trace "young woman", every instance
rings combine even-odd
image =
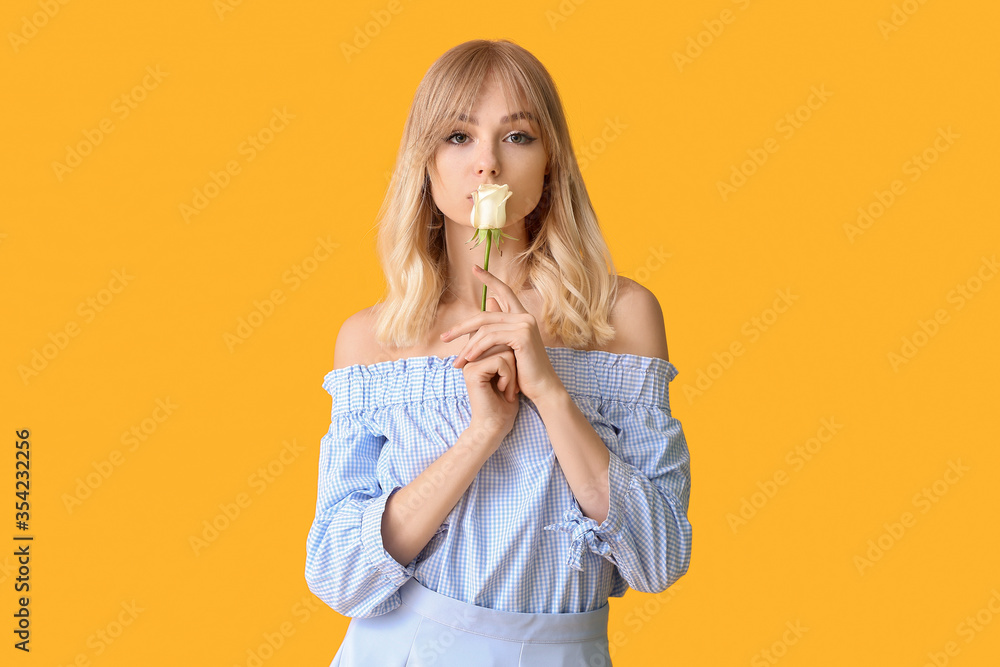
[[[380,219],[378,251],[388,287],[382,301],[346,319],[336,339],[334,366],[322,385],[333,397],[332,424],[321,445],[316,515],[308,537],[306,575],[311,591],[352,622],[332,665],[357,666],[610,665],[607,634],[608,598],[628,589],[661,592],[686,572],[690,560],[689,457],[681,425],[669,412],[668,385],[678,371],[668,360],[662,311],[655,297],[639,284],[617,276],[574,156],[563,110],[552,79],[537,58],[509,41],[474,40],[452,48],[431,66],[417,89]],[[506,205],[508,239],[491,252],[489,273],[481,269],[485,246],[472,247],[472,194],[480,184],[507,184],[512,195]],[[480,311],[483,284],[490,290],[486,312]]]

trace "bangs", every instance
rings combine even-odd
[[[519,62],[518,53],[486,42],[468,52],[469,44],[460,52],[445,54],[426,75],[424,83],[429,83],[422,96],[419,91],[414,103],[420,103],[427,126],[417,133],[424,139],[421,152],[428,155],[435,150],[437,140],[445,137],[463,118],[469,119],[482,88],[492,80],[496,82],[506,103],[511,125],[519,118],[525,118],[524,112],[531,115],[535,125],[547,150],[551,144],[552,118],[542,95],[538,89],[541,82],[533,81],[529,64]]]

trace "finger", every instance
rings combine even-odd
[[[491,384],[494,378],[498,377],[496,387],[498,391],[510,400],[518,392],[516,362],[512,352],[508,349],[500,354],[488,357],[475,362],[469,362],[465,370],[468,377],[469,373],[479,383],[485,385]]]
[[[499,377],[496,388],[510,401],[517,387],[517,381],[516,358],[509,348],[497,354],[483,359],[477,362],[468,362],[472,365],[482,365],[486,374],[493,374]]]
[[[478,344],[471,348],[467,352],[463,349],[461,353],[456,357],[452,364],[455,368],[461,368],[470,362],[480,360],[501,352],[508,352],[514,350],[511,346],[503,342],[499,342],[492,344],[482,339]],[[501,337],[500,341],[505,340]]]
[[[507,400],[512,403],[517,400],[517,395],[519,392],[519,388],[515,377],[511,380],[507,386],[507,390],[505,393]]]
[[[458,323],[445,332],[440,336],[443,341],[449,341],[466,334],[474,335],[483,325],[499,322],[506,322],[509,316],[502,312],[490,311],[486,311],[478,314]],[[490,299],[486,302],[489,309]]]
[[[505,387],[505,398],[512,403],[517,400],[517,395],[519,391],[519,387],[517,379],[517,369],[516,358],[510,350],[497,355],[499,359],[509,366],[511,370],[510,379]]]
[[[484,356],[483,358],[473,361],[469,361],[462,359],[456,361],[456,365],[460,360],[462,363],[454,367],[459,368],[463,368],[475,364],[480,364],[491,361],[496,356]],[[510,348],[506,347],[497,346],[496,351],[500,353],[506,352],[510,352]],[[488,372],[495,374],[498,372],[493,366],[489,366],[490,370]],[[487,371],[481,371],[484,373]]]
[[[498,375],[514,376],[514,361],[505,358],[502,351],[500,354],[489,356],[478,360],[465,363],[465,372],[473,374],[479,381],[491,380]],[[509,348],[505,352],[510,353]]]
[[[477,332],[484,327],[492,327],[498,325],[515,325],[526,321],[527,314],[509,313],[499,313],[492,311],[488,312],[482,312],[457,324],[441,335],[441,340],[448,341],[466,334],[470,334],[470,342]]]
[[[501,296],[506,307],[505,312],[511,312],[522,313],[527,312],[511,288],[501,280],[478,265],[474,265],[473,270],[474,274],[487,285],[490,290],[492,290]]]
[[[505,351],[513,351],[517,342],[514,336],[517,330],[514,326],[484,332],[481,336],[477,334],[476,340],[470,340],[459,353],[453,363],[456,368],[461,368],[465,363],[486,357],[490,355]]]
[[[498,357],[497,359],[496,374],[498,378],[497,383],[497,389],[502,393],[504,393],[511,381],[512,372],[511,371],[503,359]]]
[[[516,364],[509,352],[495,357],[496,363],[496,372],[500,378],[497,383],[497,388],[509,404],[515,401],[518,389],[516,379]]]
[[[513,322],[506,324],[495,324],[484,327],[471,337],[462,349],[456,359],[456,367],[461,367],[462,360],[471,361],[508,348],[516,354],[525,347],[531,336],[531,330],[525,322]]]

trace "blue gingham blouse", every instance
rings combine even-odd
[[[381,519],[386,500],[397,489],[407,484],[453,444],[470,423],[471,413],[463,371],[451,365],[456,357],[423,356],[336,369],[327,374],[322,385],[333,397],[331,426],[321,441],[316,512],[307,540],[306,578],[312,592],[344,616],[366,617],[384,614],[400,605],[398,590],[411,576],[433,591],[479,606],[506,611],[537,613],[566,613],[596,610],[631,587],[642,592],[661,592],[686,572],[690,560],[691,527],[686,516],[690,489],[689,454],[680,422],[670,414],[668,384],[678,372],[671,362],[656,358],[559,347],[544,349],[572,399],[610,450],[610,509],[602,524],[583,515],[561,470],[536,406],[522,394],[513,427],[423,550],[404,568],[382,548]]]

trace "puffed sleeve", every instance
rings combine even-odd
[[[659,404],[643,404],[607,401],[600,407],[601,415],[611,427],[602,431],[614,434],[605,438],[610,453],[609,472],[610,501],[608,515],[601,524],[583,515],[575,497],[564,513],[562,521],[544,528],[569,533],[572,538],[568,566],[580,570],[581,551],[584,547],[614,563],[629,586],[638,591],[652,593],[663,591],[680,578],[688,569],[691,551],[691,526],[687,517],[690,483],[689,453],[680,422],[671,415],[665,391]]]
[[[384,614],[400,605],[398,590],[413,574],[417,559],[404,568],[384,549],[381,534],[381,521],[386,501],[399,487],[384,489],[380,487],[376,473],[377,462],[386,437],[373,431],[359,412],[334,414],[328,433],[321,439],[316,514],[308,535],[305,574],[310,590],[338,613],[352,617],[366,617]]]

